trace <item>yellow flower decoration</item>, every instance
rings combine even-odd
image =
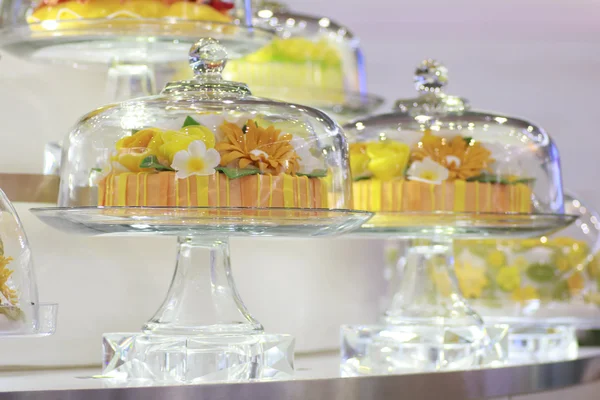
[[[4,297],[12,306],[16,306],[18,302],[18,296],[17,292],[9,287],[8,281],[11,276],[13,271],[7,268],[7,266],[13,259],[10,257],[4,257],[3,254],[0,258],[0,292]]]
[[[538,291],[534,287],[530,286],[526,286],[522,288],[516,288],[511,295],[511,299],[514,301],[522,304],[532,300],[536,300],[540,298]]]
[[[449,170],[449,180],[459,179],[463,180],[480,175],[485,170],[489,168],[490,164],[494,161],[491,157],[491,152],[483,147],[480,143],[472,141],[468,142],[461,136],[456,136],[451,139],[443,138],[426,133],[413,151],[411,157],[411,161],[421,161],[427,158],[431,158],[435,162],[443,166]]]
[[[436,287],[439,294],[444,297],[449,297],[452,293],[452,286],[447,272],[432,270],[431,277]]]
[[[522,271],[526,270],[529,266],[529,262],[528,261],[525,257],[521,256],[518,256],[513,262],[512,266],[517,268],[518,270]]]
[[[520,286],[521,282],[521,277],[519,268],[515,266],[501,268],[496,277],[496,281],[498,285],[503,291],[510,292],[516,289]]]
[[[464,297],[471,298],[477,298],[481,297],[483,289],[488,286],[489,282],[485,274],[485,268],[477,268],[469,263],[460,263],[455,266],[458,281],[460,289]]]
[[[366,154],[370,160],[367,167],[375,178],[383,180],[390,180],[394,178],[403,176],[410,157],[410,148],[406,144],[389,140],[378,142],[368,143],[366,147]]]
[[[227,166],[231,164],[242,169],[251,166],[259,168],[262,172],[295,174],[299,168],[299,157],[291,143],[292,135],[288,133],[283,134],[272,126],[265,128],[260,127],[252,120],[247,120],[245,132],[235,124],[226,122],[220,128],[225,136],[225,141],[216,144],[215,149],[221,154],[221,166]]]
[[[569,293],[573,296],[578,294],[584,289],[585,283],[585,279],[582,273],[578,272],[574,272],[567,280],[567,284],[569,291]]]
[[[193,141],[203,141],[207,149],[215,148],[215,136],[207,127],[196,125],[184,127],[178,131],[170,131],[162,132],[160,136],[161,136],[163,144],[159,147],[159,160],[164,159],[169,166],[171,164],[176,153],[187,150]]]
[[[118,162],[132,172],[140,172],[145,170],[139,167],[141,163],[146,157],[154,155],[158,157],[159,153],[159,149],[163,142],[160,129],[156,128],[148,128],[139,131],[130,136],[125,137],[119,140],[116,144],[117,154],[113,159]]]
[[[498,269],[506,265],[507,260],[504,252],[500,250],[491,250],[493,251],[489,252],[486,258],[486,261],[488,265],[496,269]]]
[[[369,173],[368,167],[370,159],[366,152],[367,145],[364,143],[351,143],[350,146],[350,151],[349,158],[351,171],[353,178],[358,178],[363,177],[370,176],[370,171]]]

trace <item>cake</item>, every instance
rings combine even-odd
[[[303,38],[290,38],[286,39],[276,39],[258,51],[240,59],[229,61],[228,66],[224,73],[225,79],[247,83],[256,95],[263,97],[305,104],[312,104],[321,102],[325,104],[337,104],[345,102],[345,78],[342,63],[342,48],[326,39],[322,39],[315,41]]]
[[[600,288],[600,278],[597,261],[586,242],[568,237],[543,237],[535,239],[458,241],[455,247],[456,272],[459,285],[465,297],[477,300],[488,310],[498,309],[515,304],[526,305],[532,302],[538,302],[542,304],[568,304],[572,305],[599,304],[598,292]],[[568,310],[561,310],[567,312],[562,316],[570,316]]]
[[[411,148],[408,144],[388,139],[375,142],[352,143],[350,147],[350,163],[354,180],[353,185],[354,208],[373,212],[388,211],[424,212],[435,211],[504,213],[508,212],[531,213],[531,179],[522,177],[504,176],[494,172],[492,168],[494,161],[489,150],[473,139],[460,136],[444,137],[426,131],[420,141]]]
[[[7,323],[21,319],[23,315],[19,305],[19,295],[14,286],[12,280],[13,271],[7,266],[14,260],[10,257],[6,257],[4,253],[4,248],[2,240],[0,238],[0,312],[6,321],[0,323],[0,327],[5,328]]]
[[[201,20],[221,22],[229,22],[233,19],[227,13],[233,7],[232,3],[216,0],[208,2],[192,0],[44,0],[26,16],[28,23],[32,24],[50,20],[98,19],[103,18],[109,19],[120,18],[164,18],[168,17],[192,20]]]
[[[274,207],[315,209],[328,207],[328,193],[324,163],[312,154],[309,144],[301,136],[283,132],[263,118],[249,119],[244,123],[223,121],[214,132],[191,117],[187,117],[180,131],[145,128],[119,140],[109,163],[100,174],[98,181],[98,206],[232,207]]]

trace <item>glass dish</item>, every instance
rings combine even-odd
[[[392,359],[400,353],[413,355],[397,370],[390,368],[389,373],[411,370],[444,370],[478,366],[478,355],[496,347],[500,338],[490,336],[482,319],[463,296],[456,283],[453,249],[455,239],[491,237],[518,238],[548,234],[564,228],[575,220],[576,216],[564,214],[563,196],[558,151],[547,134],[540,128],[524,120],[496,114],[471,110],[467,100],[443,93],[448,80],[446,67],[429,59],[417,68],[414,78],[420,97],[397,101],[393,112],[352,121],[344,127],[350,142],[350,160],[353,179],[354,208],[377,213],[357,234],[361,236],[406,238],[410,241],[394,271],[390,298],[383,316],[383,332],[393,332],[394,354],[383,354],[391,348],[373,343],[371,355],[360,350],[360,328],[343,328],[342,369],[345,374],[361,374],[362,367],[381,372],[375,364],[387,357]],[[380,333],[369,334],[370,340],[381,340]]]
[[[105,375],[115,379],[169,383],[194,383],[219,380],[277,379],[289,377],[293,370],[293,339],[288,335],[265,334],[261,325],[248,311],[237,293],[230,268],[228,238],[235,235],[312,237],[337,235],[360,227],[372,214],[362,211],[349,211],[351,190],[346,141],[339,126],[324,113],[308,107],[254,97],[245,84],[223,80],[221,76],[227,57],[226,49],[213,39],[202,39],[190,50],[190,64],[197,75],[193,80],[170,82],[160,95],[105,106],[82,117],[65,140],[58,202],[61,207],[34,210],[35,214],[50,225],[69,232],[91,234],[166,234],[179,236],[179,251],[176,271],[166,300],[140,334],[109,334],[105,336]],[[211,254],[210,266],[199,265],[195,260],[207,250]]]
[[[109,88],[117,101],[156,93],[154,66],[182,59],[182,55],[198,37],[210,36],[220,40],[227,46],[232,56],[241,56],[252,52],[269,42],[273,35],[262,29],[249,27],[247,15],[253,15],[249,2],[238,0],[234,4],[228,1],[212,0],[205,3],[186,0],[167,1],[159,0],[8,0],[0,3],[0,48],[19,57],[41,62],[65,63],[76,67],[100,65],[109,68]]]
[[[37,284],[28,241],[20,220],[13,206],[2,190],[0,190],[0,336],[28,336],[35,337],[52,335],[56,329],[57,304],[44,304],[39,302]]]

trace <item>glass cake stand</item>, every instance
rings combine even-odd
[[[446,370],[500,365],[506,356],[508,325],[484,325],[483,320],[469,305],[459,290],[454,270],[453,243],[455,239],[472,239],[484,237],[524,237],[537,236],[562,229],[577,219],[575,215],[551,214],[422,212],[379,212],[352,235],[361,237],[409,239],[402,262],[398,267],[397,281],[392,283],[391,291],[393,296],[383,316],[381,325],[362,326],[346,325],[341,328],[342,348],[341,374],[348,376]]]
[[[114,101],[156,94],[156,79],[155,66],[182,60],[182,56],[199,37],[211,37],[219,40],[227,49],[231,59],[254,52],[272,40],[274,34],[264,29],[251,27],[251,8],[249,0],[238,0],[238,17],[232,23],[174,18],[97,18],[66,20],[48,20],[28,24],[21,9],[29,3],[25,0],[7,0],[0,11],[4,14],[4,19],[0,19],[0,49],[19,57],[42,63],[62,63],[77,67],[108,66],[108,92]]]
[[[268,236],[313,237],[339,235],[360,227],[372,215],[367,212],[343,210],[315,209],[242,208],[111,207],[81,207],[77,208],[39,208],[31,211],[43,221],[62,231],[95,235],[110,234],[133,235],[137,234],[168,235],[179,236],[176,268],[167,297],[154,316],[144,325],[142,333],[113,333],[104,335],[104,376],[118,380],[130,380],[153,383],[196,383],[212,381],[239,381],[289,378],[293,372],[293,356],[294,340],[291,335],[265,334],[262,326],[247,310],[236,289],[230,265],[228,238],[232,236]],[[197,261],[208,250],[211,262],[205,264]]]

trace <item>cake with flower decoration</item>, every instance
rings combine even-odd
[[[456,273],[459,285],[464,296],[473,300],[488,315],[494,315],[496,310],[503,315],[503,309],[517,305],[527,308],[529,313],[535,313],[538,317],[548,312],[548,316],[557,316],[559,311],[565,316],[582,315],[587,307],[596,315],[600,300],[597,294],[600,289],[600,279],[598,259],[593,255],[586,241],[566,237],[544,237],[533,239],[501,240],[482,240],[458,241],[455,247]],[[540,308],[541,305],[553,305],[549,308]]]
[[[200,20],[222,22],[229,22],[233,19],[227,14],[233,7],[233,3],[220,0],[203,1],[199,0],[43,0],[33,9],[27,17],[28,23],[32,24],[51,20],[55,21],[85,19],[97,19],[104,18],[108,19],[123,18],[178,18],[190,20]]]
[[[514,212],[527,213],[531,211],[531,179],[524,177],[504,176],[493,170],[494,162],[491,151],[481,143],[471,138],[458,135],[441,136],[427,130],[413,147],[405,143],[388,139],[379,141],[355,143],[350,145],[350,162],[354,180],[353,187],[354,208],[371,211],[441,211],[464,212],[489,212],[493,213]]]
[[[344,50],[335,44],[325,39],[314,41],[304,38],[289,38],[285,39],[276,39],[258,51],[240,59],[230,61],[224,75],[226,79],[236,81],[245,82],[252,87],[255,93],[263,97],[302,103],[312,104],[316,101],[339,103],[345,102],[345,80],[342,62]],[[281,90],[286,87],[289,92]]]
[[[230,121],[221,116],[208,116],[199,118],[222,118],[214,130],[188,116],[179,131],[147,128],[136,131],[118,141],[110,162],[104,169],[98,181],[98,205],[103,206],[156,206],[187,207],[203,206],[220,207],[250,207],[327,208],[327,186],[324,162],[311,152],[309,145],[302,136],[284,132],[279,127],[286,127],[259,116],[249,119],[238,118]]]
[[[19,296],[11,280],[14,271],[9,268],[9,264],[14,260],[10,257],[6,257],[4,253],[4,246],[2,241],[0,238],[0,314],[2,314],[10,321],[15,321],[19,319],[23,316],[21,309],[19,307]]]

